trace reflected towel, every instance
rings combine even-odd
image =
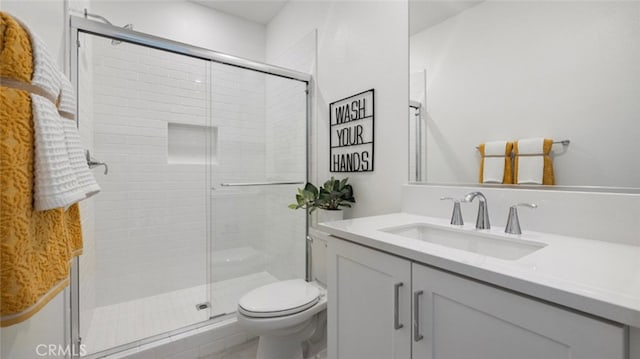
[[[4,327],[27,320],[68,285],[69,260],[83,251],[78,204],[73,205],[66,211],[61,208],[44,211],[35,211],[33,207],[34,173],[34,127],[32,115],[32,97],[28,91],[7,86],[7,80],[32,86],[33,67],[31,42],[27,32],[8,14],[0,12],[0,110],[0,208],[7,209],[0,211],[0,261],[2,268],[0,275],[0,326]]]
[[[540,138],[533,138],[529,139],[522,139],[516,142],[514,146],[515,160],[514,164],[515,174],[515,183],[520,184],[533,184],[554,185],[555,181],[552,160],[550,156],[551,149],[553,144],[553,140]]]
[[[480,183],[490,183],[513,184],[513,179],[512,160],[511,155],[513,148],[513,143],[505,141],[494,141],[479,145],[479,150],[482,157],[481,160],[479,180]],[[488,156],[501,156],[499,157],[486,157]]]

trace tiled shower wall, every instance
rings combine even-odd
[[[97,306],[106,305],[199,285],[206,283],[209,268],[206,261],[207,245],[207,219],[208,169],[204,163],[168,163],[168,123],[217,127],[217,138],[212,139],[213,164],[211,170],[211,182],[215,187],[212,203],[214,249],[247,246],[260,223],[244,226],[243,216],[253,211],[264,213],[258,201],[244,193],[236,193],[219,188],[218,183],[262,179],[264,172],[264,160],[255,155],[264,152],[264,76],[215,63],[210,69],[209,62],[123,43],[115,46],[108,40],[97,39],[94,43],[94,113],[93,117],[95,157],[110,164],[108,176],[97,175],[103,191],[95,200],[96,212],[96,278]]]
[[[95,157],[109,164],[109,175],[97,175],[103,192],[95,198],[96,214],[96,246],[97,256],[96,289],[99,306],[135,299],[204,283],[206,276],[206,210],[204,193],[206,182],[206,170],[203,165],[187,164],[168,164],[168,122],[204,126],[208,125],[208,69],[204,61],[123,43],[116,45],[105,39],[94,39],[94,113],[93,117]]]
[[[94,260],[96,305],[101,306],[195,286],[224,278],[218,268],[207,266],[207,248],[215,256],[228,250],[258,253],[265,269],[281,279],[304,276],[304,211],[290,211],[286,205],[294,200],[295,186],[273,187],[226,187],[222,183],[305,180],[306,164],[305,134],[306,122],[305,84],[221,64],[204,61],[124,43],[113,45],[110,40],[95,38],[91,65],[93,69],[92,87],[86,93],[93,93],[93,114],[84,116],[85,132],[90,126],[93,132],[94,157],[109,164],[109,175],[95,172],[104,192],[95,198],[95,259],[83,258],[87,263]],[[210,142],[211,166],[181,157],[184,161],[169,160],[169,123],[196,126],[202,130],[213,127],[213,137]],[[292,51],[290,57],[295,64],[308,63],[314,46],[307,43]],[[210,221],[212,240],[207,244],[208,217]],[[203,145],[189,151],[207,151]]]

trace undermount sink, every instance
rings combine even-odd
[[[405,225],[380,229],[380,231],[435,244],[448,247],[498,258],[508,260],[516,260],[545,247],[546,244],[518,238],[511,238],[507,235],[503,235],[475,230],[466,228],[447,227],[425,223],[415,223]]]

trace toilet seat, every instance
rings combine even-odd
[[[255,289],[242,296],[238,302],[238,311],[244,315],[249,317],[260,318],[271,318],[291,315],[302,312],[314,306],[320,299],[320,290],[314,286],[301,279],[295,279],[272,283]]]

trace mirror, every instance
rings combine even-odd
[[[426,1],[409,2],[410,22],[410,147],[409,154],[410,168],[409,181],[444,184],[478,184],[482,157],[475,146],[491,141],[546,137],[556,141],[571,140],[568,145],[554,144],[551,151],[556,186],[579,186],[640,189],[640,1]]]

